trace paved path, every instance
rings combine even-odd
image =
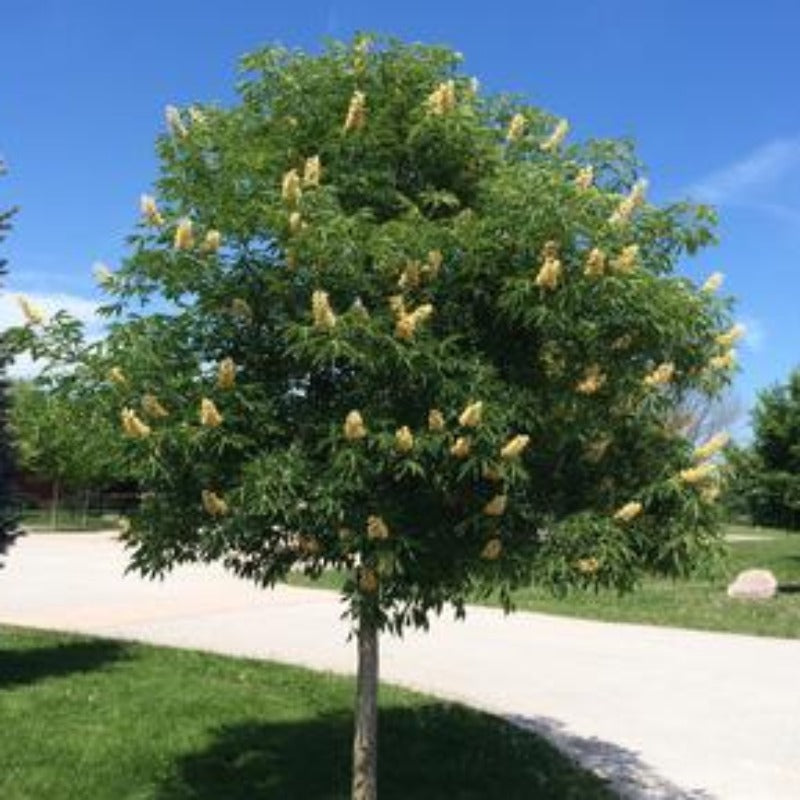
[[[583,763],[612,778],[625,795],[642,799],[797,800],[800,796],[800,641],[783,640],[601,623],[522,612],[507,618],[492,609],[470,608],[466,622],[439,619],[428,634],[410,634],[404,640],[383,639],[382,678],[493,711],[544,733]],[[334,593],[286,588],[263,592],[212,567],[183,567],[161,584],[122,575],[127,557],[112,537],[95,535],[28,535],[13,548],[0,575],[0,622],[89,633],[296,663],[339,672],[352,672],[354,656]]]

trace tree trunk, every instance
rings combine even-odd
[[[54,480],[52,485],[51,506],[51,529],[54,530],[57,528],[58,520],[58,511],[60,487],[59,480]]]
[[[83,497],[82,518],[82,526],[84,530],[88,529],[88,512],[90,501],[90,491],[85,488]]]
[[[358,663],[355,720],[355,732],[353,752],[353,771],[352,800],[377,800],[377,742],[378,708],[377,700],[379,665],[379,638],[378,629],[373,615],[369,611],[359,620],[358,639]]]

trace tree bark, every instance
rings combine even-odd
[[[52,485],[51,508],[51,529],[54,530],[57,528],[58,520],[58,512],[60,488],[60,483],[58,479],[54,480]]]
[[[379,666],[379,635],[377,625],[373,615],[368,612],[359,620],[358,637],[358,662],[355,717],[355,732],[353,752],[353,771],[352,800],[377,800],[377,748],[378,706],[377,701]]]

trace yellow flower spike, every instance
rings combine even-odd
[[[306,159],[304,163],[303,178],[303,186],[308,187],[318,187],[321,179],[321,163],[319,155],[315,155]]]
[[[446,425],[445,420],[441,412],[437,409],[430,409],[428,416],[428,429],[435,432],[439,432],[444,430]]]
[[[644,509],[640,502],[633,501],[627,503],[621,507],[614,513],[613,518],[618,521],[625,522],[631,521],[640,515]]]
[[[25,318],[26,324],[30,326],[44,324],[46,317],[44,311],[37,305],[24,296],[18,296],[17,301]]]
[[[707,279],[700,289],[701,292],[710,293],[716,292],[722,285],[724,281],[724,275],[720,272],[714,272]]]
[[[738,322],[727,331],[716,336],[714,341],[721,346],[728,348],[741,338],[746,333],[746,327]]]
[[[343,428],[345,438],[350,441],[354,441],[362,439],[368,434],[364,424],[363,419],[359,411],[353,410],[347,414]]]
[[[590,463],[597,463],[602,460],[611,444],[612,440],[610,436],[604,436],[586,445],[583,455],[584,459]]]
[[[158,227],[164,225],[164,219],[158,209],[155,199],[151,195],[145,194],[140,195],[140,211],[147,224]]]
[[[202,426],[215,428],[221,425],[223,421],[223,417],[219,412],[212,400],[208,398],[202,398],[200,410],[200,421]]]
[[[178,108],[172,105],[165,106],[165,120],[170,134],[179,138],[185,138],[188,134],[188,130],[183,121],[182,116]]]
[[[93,275],[97,284],[102,287],[106,287],[113,283],[114,277],[112,272],[107,265],[101,262],[96,262],[93,267]]]
[[[685,469],[680,471],[678,476],[680,481],[689,485],[695,485],[703,482],[714,476],[716,472],[716,465],[706,462],[690,468]]]
[[[586,395],[590,395],[595,393],[601,389],[606,382],[607,378],[598,365],[596,364],[587,367],[583,378],[575,387],[576,392]]]
[[[630,347],[633,342],[633,336],[630,334],[623,334],[615,339],[610,343],[610,348],[615,351],[624,350]]]
[[[643,205],[648,185],[647,181],[643,179],[636,182],[627,196],[622,199],[609,219],[610,224],[617,226],[627,223],[637,208]]]
[[[358,583],[360,591],[366,594],[375,594],[378,590],[379,586],[378,577],[376,571],[370,568],[362,568],[359,575]]]
[[[124,432],[131,438],[147,438],[151,433],[151,428],[147,425],[138,417],[133,409],[125,408],[121,411],[120,416]]]
[[[315,290],[312,295],[312,314],[314,327],[323,330],[331,330],[336,326],[337,320],[336,316],[331,308],[327,292],[320,290]]]
[[[458,437],[453,445],[450,447],[450,454],[457,458],[462,459],[466,458],[470,454],[471,447],[469,438],[465,437]]]
[[[702,461],[712,457],[725,448],[730,441],[730,434],[726,432],[719,432],[697,447],[694,451],[693,456],[695,460]]]
[[[219,231],[213,229],[208,231],[207,230],[201,249],[205,252],[212,253],[216,253],[219,249],[221,245],[221,235]]]
[[[289,228],[291,235],[296,235],[306,226],[299,211],[292,211],[289,216]]]
[[[540,149],[545,152],[551,152],[558,149],[569,132],[569,124],[566,119],[562,119],[557,124],[550,136],[546,140],[540,144]]]
[[[732,369],[736,364],[736,351],[732,349],[721,355],[713,357],[709,359],[709,368],[716,370],[723,370]]]
[[[230,310],[233,315],[247,321],[251,321],[253,316],[252,308],[250,306],[244,299],[238,298],[234,298],[231,304]]]
[[[423,304],[410,313],[402,313],[396,324],[395,331],[395,337],[409,342],[413,337],[419,324],[425,322],[431,315],[433,311],[432,305],[428,304]]]
[[[485,480],[493,482],[498,482],[502,480],[502,473],[497,467],[489,466],[488,465],[483,467],[481,475]]]
[[[402,453],[408,453],[414,448],[414,438],[409,427],[407,426],[403,426],[395,432],[395,446],[398,451]]]
[[[503,460],[512,460],[519,457],[523,451],[527,448],[530,442],[530,436],[523,434],[518,434],[508,441],[501,449],[500,455]]]
[[[505,513],[508,499],[506,495],[501,494],[494,497],[484,506],[483,511],[485,515],[494,517],[501,516]]]
[[[178,250],[190,250],[194,245],[193,225],[192,221],[187,218],[183,218],[179,222],[175,232],[174,241],[174,248]]]
[[[229,390],[234,388],[236,380],[236,365],[234,361],[231,357],[226,357],[218,364],[217,379],[217,387],[223,390]]]
[[[721,493],[721,487],[717,484],[712,484],[702,488],[700,492],[700,496],[703,501],[710,504],[715,502],[719,497]]]
[[[343,128],[345,133],[362,129],[366,120],[366,96],[363,91],[355,90],[350,100],[346,117]]]
[[[421,279],[421,268],[419,262],[415,261],[411,261],[405,267],[398,281],[398,287],[402,289],[411,288],[416,288],[420,285]]]
[[[127,378],[121,368],[117,366],[113,366],[108,373],[108,379],[113,383],[120,386],[126,386],[128,382]]]
[[[141,404],[143,411],[149,416],[156,419],[168,417],[169,413],[159,401],[155,395],[151,394],[146,394],[142,397]]]
[[[422,304],[410,314],[415,318],[417,323],[424,323],[430,318],[433,312],[433,306],[430,304]]]
[[[581,574],[588,575],[593,575],[598,571],[600,564],[599,560],[593,556],[588,558],[584,558],[578,559],[575,563],[576,568]]]
[[[525,117],[520,113],[515,113],[511,119],[506,137],[507,142],[512,143],[517,142],[524,135],[526,124]]]
[[[386,540],[389,536],[389,529],[382,517],[375,515],[370,515],[367,519],[367,535],[369,540]]]
[[[546,258],[543,264],[536,275],[534,281],[537,286],[543,289],[553,290],[557,288],[563,271],[561,261],[557,258]]]
[[[212,516],[223,516],[227,514],[229,510],[228,504],[225,500],[212,490],[204,489],[201,493],[202,504],[205,511]]]
[[[302,194],[301,183],[300,177],[296,169],[291,169],[285,173],[282,179],[282,198],[288,206],[296,206],[300,199]]]
[[[464,427],[476,428],[481,423],[483,408],[483,404],[481,401],[477,401],[466,406],[459,417],[459,424]]]
[[[485,545],[481,553],[481,557],[485,560],[493,561],[498,559],[502,552],[502,542],[497,538],[492,538]]]
[[[443,254],[439,249],[429,251],[427,258],[426,270],[428,275],[432,278],[437,278],[443,262]]]
[[[207,118],[204,112],[200,109],[192,105],[189,109],[189,115],[191,123],[195,126],[202,126],[207,122]]]
[[[650,373],[643,378],[644,385],[651,387],[662,386],[667,384],[673,379],[675,372],[675,365],[671,362],[664,362],[659,365]]]
[[[435,90],[430,94],[426,101],[426,106],[430,114],[437,116],[441,116],[446,114],[454,109],[456,105],[455,84],[453,80],[449,80],[439,84]]]
[[[611,266],[613,271],[619,274],[630,274],[637,268],[639,261],[639,246],[636,244],[632,244],[623,248],[619,256],[611,260]]]
[[[574,184],[577,189],[584,191],[592,187],[594,179],[594,168],[590,165],[581,168],[576,176],[574,180]]]
[[[586,260],[584,268],[584,274],[588,277],[599,277],[604,274],[606,266],[606,257],[604,252],[600,248],[594,247],[589,253]]]
[[[406,311],[404,299],[401,294],[390,296],[388,301],[390,309],[397,318],[406,315]]]

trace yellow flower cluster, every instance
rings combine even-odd
[[[366,97],[363,91],[355,90],[351,98],[343,128],[344,132],[359,130],[364,126],[366,118]]]
[[[215,492],[207,489],[203,489],[201,494],[202,502],[205,511],[212,516],[223,516],[227,514],[229,509],[226,501]]]
[[[515,113],[511,119],[508,129],[506,140],[510,143],[516,142],[524,135],[526,124],[525,117],[520,113]]]
[[[346,416],[343,429],[345,438],[349,441],[353,441],[361,439],[365,437],[367,433],[362,416],[358,410],[351,410]]]
[[[219,231],[213,229],[206,232],[201,248],[204,252],[212,253],[216,253],[219,249],[221,245],[221,235]]]
[[[721,488],[719,484],[714,483],[703,487],[700,492],[700,496],[703,501],[707,503],[713,503],[718,499],[721,493]]]
[[[648,182],[644,180],[640,180],[635,183],[630,192],[626,197],[622,199],[617,207],[609,219],[610,224],[615,225],[621,225],[627,223],[637,208],[644,203]]]
[[[235,386],[236,376],[236,365],[234,361],[231,357],[226,357],[218,364],[217,379],[217,387],[225,391],[231,389]]]
[[[428,426],[429,430],[437,432],[441,431],[445,429],[445,420],[441,412],[437,409],[430,409],[428,416]]]
[[[694,458],[701,461],[712,457],[726,447],[730,440],[730,434],[726,432],[719,432],[697,447],[694,451]]]
[[[248,303],[242,298],[234,298],[231,304],[231,314],[247,321],[251,321],[253,314],[252,309]]]
[[[737,323],[728,330],[720,334],[715,337],[715,342],[721,346],[727,348],[729,348],[744,335],[746,331],[745,326],[739,323]]]
[[[500,453],[502,460],[512,460],[520,456],[529,444],[530,440],[530,436],[523,434],[518,434],[508,441],[501,449]]]
[[[611,261],[611,265],[614,271],[620,274],[629,274],[635,270],[638,264],[639,258],[639,246],[636,244],[632,244],[623,248],[619,256]]]
[[[575,566],[580,573],[586,575],[592,575],[596,573],[600,566],[600,562],[596,557],[580,558],[575,562]]]
[[[643,507],[641,503],[636,501],[632,501],[625,504],[616,511],[613,516],[615,520],[623,522],[628,522],[634,519],[642,513]]]
[[[430,94],[426,101],[426,105],[430,114],[440,116],[450,112],[456,107],[455,84],[453,80],[449,80],[439,84],[435,90]]]
[[[724,275],[720,272],[713,272],[701,287],[701,292],[712,293],[718,290],[722,285],[724,281]]]
[[[358,586],[361,591],[367,594],[373,594],[377,592],[379,585],[377,573],[374,569],[368,568],[362,568],[359,574]]]
[[[494,497],[484,506],[483,511],[484,515],[495,517],[502,516],[505,512],[507,505],[507,495],[500,494]]]
[[[402,453],[408,453],[414,448],[414,438],[409,427],[407,426],[403,426],[395,432],[395,446],[398,451]]]
[[[160,402],[154,394],[146,394],[142,397],[141,404],[142,408],[145,414],[155,419],[164,418],[170,414]]]
[[[38,306],[27,298],[23,296],[18,296],[17,301],[28,325],[34,325],[43,324],[46,318],[44,311]]]
[[[201,425],[214,428],[219,426],[223,423],[223,418],[216,407],[212,400],[208,398],[201,398],[200,419]]]
[[[459,424],[464,427],[476,428],[480,423],[482,418],[483,404],[481,401],[477,401],[468,405],[462,412],[459,418]]]
[[[185,138],[188,134],[188,129],[184,123],[179,109],[172,105],[165,106],[165,119],[168,129],[171,134],[180,138]]]
[[[715,370],[725,370],[733,368],[736,363],[736,351],[731,349],[721,355],[715,356],[709,359],[709,367]]]
[[[694,485],[705,481],[712,477],[715,473],[716,469],[715,465],[709,462],[705,462],[696,466],[682,470],[679,474],[679,480],[690,485]]]
[[[547,241],[544,246],[542,256],[543,262],[535,278],[535,284],[541,288],[553,290],[557,287],[563,271],[562,264],[558,256],[558,244],[553,241]]]
[[[590,165],[581,168],[575,178],[574,181],[575,186],[580,190],[585,191],[592,187],[594,179],[594,168]]]
[[[301,231],[305,227],[305,223],[303,221],[301,213],[298,211],[292,211],[289,216],[289,229],[291,234],[295,235]]]
[[[404,269],[398,281],[398,287],[402,289],[412,288],[416,288],[420,285],[421,277],[421,271],[419,261],[409,261]]]
[[[133,438],[147,438],[151,433],[151,428],[138,417],[133,409],[128,408],[124,408],[120,414],[123,429],[126,434]]]
[[[599,277],[604,274],[606,266],[606,258],[605,254],[600,248],[594,247],[589,253],[585,262],[584,273],[587,277]]]
[[[485,560],[493,561],[498,559],[502,552],[502,542],[497,538],[492,538],[485,545],[481,553],[481,557]]]
[[[99,286],[107,286],[113,282],[113,273],[103,262],[97,262],[93,268],[93,275]]]
[[[298,204],[302,196],[301,181],[297,169],[292,169],[283,174],[282,183],[281,196],[286,205],[293,207]]]
[[[576,385],[575,389],[578,393],[586,395],[594,394],[601,389],[606,382],[607,377],[602,371],[599,365],[595,364],[588,367],[585,372],[583,379]]]
[[[457,458],[464,459],[469,455],[471,447],[469,437],[458,437],[450,449],[450,454]]]
[[[158,209],[155,199],[151,195],[145,194],[140,195],[140,211],[147,224],[154,226],[163,226],[164,220]]]
[[[422,270],[432,278],[437,278],[443,262],[443,255],[441,251],[437,249],[429,251],[427,258],[427,263]]]
[[[121,368],[116,365],[109,370],[108,379],[113,383],[120,386],[126,386],[128,382],[127,378]]]
[[[433,314],[433,308],[431,304],[422,304],[411,313],[401,312],[395,328],[395,337],[408,341],[412,339],[418,325],[425,322]]]
[[[566,119],[562,119],[557,124],[550,136],[546,140],[540,144],[540,149],[545,152],[551,152],[555,150],[560,146],[567,135],[569,130],[569,124]]]
[[[307,187],[315,187],[319,186],[321,175],[321,161],[317,154],[306,159],[304,163],[303,180],[303,185]]]
[[[380,516],[374,515],[370,515],[367,519],[367,535],[369,540],[386,540],[389,536],[389,530],[387,524]]]
[[[174,239],[174,248],[178,250],[190,250],[194,245],[193,225],[191,220],[187,218],[183,218],[179,222],[176,229]]]
[[[331,308],[327,292],[320,290],[315,290],[312,295],[312,314],[314,327],[325,330],[331,330],[336,326],[337,320],[336,316]]]
[[[663,362],[650,373],[644,377],[643,382],[647,387],[653,387],[668,384],[674,376],[675,370],[675,365],[671,362]]]

